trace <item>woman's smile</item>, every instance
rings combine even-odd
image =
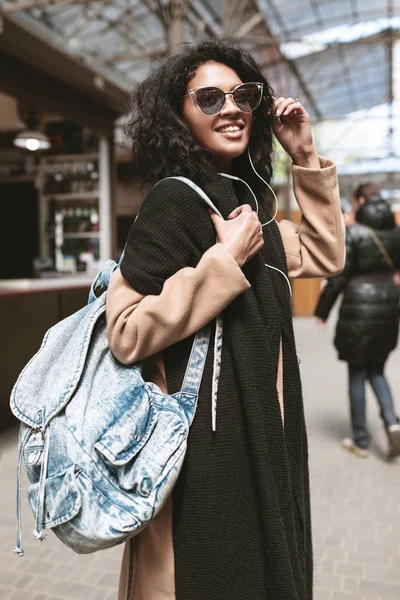
[[[235,121],[236,122],[226,123],[218,126],[215,130],[218,134],[223,135],[223,137],[229,140],[236,140],[241,139],[245,132],[246,127],[243,122]]]

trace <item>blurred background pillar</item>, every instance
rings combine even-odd
[[[112,136],[101,136],[99,140],[99,207],[100,229],[100,260],[103,262],[114,255],[115,248],[113,248],[113,225],[114,221],[113,216],[113,201],[114,145]]]
[[[168,51],[170,55],[179,52],[180,47],[184,40],[184,19],[187,13],[189,4],[189,0],[170,0],[170,19],[168,31]]]

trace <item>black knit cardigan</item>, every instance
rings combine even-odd
[[[274,222],[264,228],[265,247],[242,270],[252,286],[232,302],[224,312],[224,330],[221,375],[219,385],[216,434],[211,429],[211,389],[213,350],[209,351],[196,414],[190,433],[185,463],[173,493],[173,530],[176,600],[310,600],[312,596],[312,552],[307,444],[300,379],[293,332],[289,291],[284,276],[265,266],[265,262],[288,272],[279,228]],[[205,251],[215,243],[215,232],[206,204],[189,186],[177,180],[165,180],[150,191],[130,232],[121,269],[123,275],[140,294],[159,294],[165,280],[183,267],[196,265]],[[244,183],[232,183],[216,173],[211,173],[208,182],[202,186],[225,218],[239,203],[255,204]],[[193,336],[164,350],[163,354],[169,393],[180,390]],[[276,385],[280,342],[282,338],[283,353],[284,429],[282,423]],[[263,223],[271,218],[267,208],[261,201],[260,217]]]

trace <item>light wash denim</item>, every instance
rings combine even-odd
[[[18,527],[16,553],[22,556],[21,535],[21,467],[25,465],[30,482],[28,498],[36,520],[35,537],[45,540],[44,529],[52,529],[58,538],[77,553],[89,553],[121,543],[144,528],[163,506],[170,494],[180,471],[186,451],[189,429],[195,414],[199,390],[209,345],[211,326],[207,326],[196,334],[181,391],[172,395],[165,394],[154,384],[143,381],[140,363],[130,366],[122,365],[109,350],[106,332],[106,292],[112,272],[117,266],[114,261],[107,261],[102,271],[96,278],[90,291],[88,305],[51,328],[46,334],[40,349],[23,370],[12,392],[10,409],[21,422],[19,446],[17,488],[17,511]],[[222,320],[219,316],[216,328],[212,405],[214,426],[222,344]]]

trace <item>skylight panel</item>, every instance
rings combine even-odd
[[[348,43],[368,37],[372,36],[385,30],[391,28],[400,30],[400,17],[394,17],[390,19],[386,18],[360,22],[360,23],[349,25],[343,25],[328,29],[318,31],[304,36],[299,40],[283,43],[280,47],[283,54],[290,59],[295,59],[310,54],[321,51],[332,45],[343,43]]]

